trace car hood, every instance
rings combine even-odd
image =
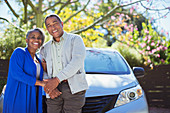
[[[135,77],[133,76],[135,75],[129,75],[131,74],[125,75],[117,75],[101,74],[86,74],[86,78],[89,86],[89,88],[86,93],[86,97],[102,96],[107,95],[112,95],[119,94],[121,90],[128,89],[126,88],[132,87],[137,85],[138,83]]]

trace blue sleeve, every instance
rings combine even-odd
[[[26,60],[24,62],[25,57],[25,53],[26,54],[24,50],[20,48],[17,48],[13,53],[11,56],[10,60],[9,69],[9,74],[12,78],[16,80],[32,86],[34,86],[36,82],[36,78],[31,76],[31,75],[26,74],[23,69],[24,65],[24,63]]]

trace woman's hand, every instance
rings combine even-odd
[[[46,84],[46,82],[45,81],[36,80],[35,86],[36,84],[36,86],[40,86],[44,87]]]

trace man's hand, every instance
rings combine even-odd
[[[54,78],[48,79],[44,79],[44,80],[46,83],[44,87],[44,91],[48,94],[50,94],[52,91],[53,90],[57,87],[60,82],[60,80],[56,77]]]
[[[44,60],[43,58],[41,63],[44,71],[47,72],[47,67],[45,59]]]
[[[53,99],[57,97],[63,93],[61,92],[56,88],[54,90],[53,89],[51,93],[49,93],[50,98]]]

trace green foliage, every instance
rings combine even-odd
[[[3,34],[1,35],[3,35],[0,39],[0,59],[9,59],[12,53],[16,47],[26,47],[25,35],[26,34],[20,31],[20,30],[16,28],[11,25],[7,26],[5,27],[7,27]]]
[[[13,51],[17,47],[26,47],[25,37],[26,31],[33,28],[38,27],[42,27],[46,29],[42,24],[46,15],[50,13],[55,13],[59,15],[62,19],[64,23],[64,30],[68,32],[75,32],[82,36],[84,42],[87,47],[93,47],[104,48],[110,46],[113,42],[117,41],[123,43],[127,45],[127,47],[121,46],[117,48],[130,63],[130,65],[140,65],[141,61],[146,65],[150,65],[169,64],[170,54],[170,45],[166,38],[167,37],[162,36],[153,29],[151,25],[147,21],[145,17],[135,11],[133,6],[129,9],[126,9],[122,6],[115,2],[109,0],[96,2],[96,4],[92,4],[95,6],[89,8],[83,6],[87,5],[85,1],[81,1],[81,3],[77,1],[72,1],[62,0],[62,2],[57,0],[51,1],[53,0],[33,0],[29,2],[25,8],[22,0],[16,0],[21,6],[17,13],[21,15],[16,19],[19,21],[18,26],[24,30],[24,33],[15,27],[8,25],[6,29],[2,33],[0,40],[0,58],[5,59],[9,59],[9,58]],[[136,51],[141,54],[141,58],[136,57],[136,54],[132,54],[128,49],[132,47]],[[45,31],[45,36],[46,34],[45,42],[52,38],[51,37],[46,30]],[[103,28],[107,31],[107,35],[100,31],[99,28]],[[116,5],[119,8],[115,8]],[[112,11],[112,13],[108,13]]]
[[[138,53],[134,48],[130,47],[125,44],[119,42],[115,42],[117,43],[112,44],[111,48],[112,48],[120,52],[122,55],[127,61],[131,67],[143,66],[143,62],[141,54]]]
[[[139,48],[144,51],[141,51],[142,54],[146,56],[149,56],[148,61],[149,61],[148,63],[156,65],[163,64],[164,64],[167,56],[167,46],[168,42],[166,41],[166,37],[162,36],[161,36],[154,30],[152,28],[151,24],[146,25],[144,22],[142,25],[143,26],[142,35],[141,43],[145,45]],[[143,53],[144,52],[146,53]]]
[[[152,28],[151,24],[142,23],[142,29],[140,33],[133,25],[126,27],[127,31],[126,34],[119,36],[119,40],[120,40],[124,43],[134,48],[142,55],[143,61],[144,64],[147,65],[154,66],[152,65],[166,64],[170,63],[167,58],[168,56],[168,49],[167,51],[168,46],[168,42],[166,38],[166,37],[160,35]],[[130,30],[127,29],[132,29]]]

